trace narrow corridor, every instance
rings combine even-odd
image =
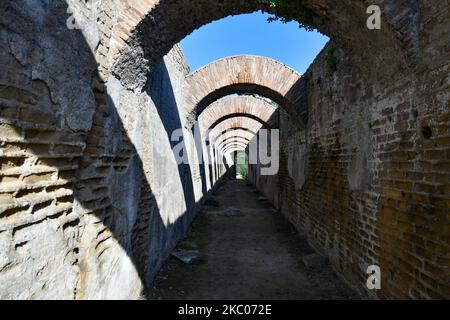
[[[312,269],[307,269],[301,258],[315,252],[296,231],[257,191],[250,183],[240,180],[225,180],[213,195],[195,221],[186,239],[178,245],[175,252],[199,252],[199,260],[186,264],[172,255],[168,259],[158,275],[152,292],[148,295],[150,299],[356,299],[357,295],[341,281],[328,265]]]

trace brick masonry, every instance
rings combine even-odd
[[[329,44],[318,57],[305,75],[308,79],[309,118],[306,130],[299,130],[289,115],[282,110],[280,117],[281,140],[280,169],[278,179],[260,177],[258,167],[251,167],[250,176],[268,196],[274,193],[278,195],[273,201],[297,228],[306,235],[313,246],[329,258],[338,273],[364,296],[376,298],[443,299],[450,297],[450,264],[449,177],[449,117],[448,46],[440,42],[428,42],[423,38],[424,51],[436,46],[437,61],[424,58],[422,67],[416,66],[390,83],[389,90],[385,90],[386,83],[375,81],[366,83],[353,68],[342,52],[337,53],[338,69],[331,75],[326,68],[328,50],[334,44]],[[365,286],[367,277],[366,268],[374,263],[382,269],[382,287],[380,291],[369,291]],[[436,32],[442,36],[442,29],[437,27]]]
[[[277,109],[278,106],[262,98],[253,96],[233,96],[221,99],[211,104],[198,116],[199,125],[204,133],[208,130],[212,130],[214,125],[219,125],[221,120],[226,120],[227,116],[239,114],[248,116],[261,121],[267,124]]]

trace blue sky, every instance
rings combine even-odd
[[[297,23],[293,22],[286,24],[279,22],[268,23],[267,19],[270,15],[259,12],[229,17],[208,24],[197,30],[180,42],[192,71],[223,57],[244,54],[253,54],[268,57],[279,61],[301,73],[305,72],[316,56],[322,49],[329,39],[317,32],[308,32],[299,28]]]

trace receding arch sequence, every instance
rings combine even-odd
[[[219,136],[225,132],[230,131],[237,128],[243,128],[248,130],[255,134],[264,126],[261,123],[253,119],[245,117],[235,117],[223,121],[208,133],[207,139],[213,144]]]
[[[255,137],[255,133],[254,133],[250,131],[238,128],[234,128],[229,130],[228,130],[219,134],[214,142],[216,144],[220,143],[221,141],[229,139],[235,137],[239,137],[247,140],[250,141]]]
[[[151,0],[145,1],[129,0],[120,2],[121,9],[119,22],[113,33],[109,56],[114,72],[125,86],[132,89],[142,88],[145,84],[147,74],[173,46],[196,29],[210,22],[232,15],[255,12],[259,10],[284,16],[305,22],[331,38],[339,48],[343,49],[361,69],[377,74],[383,74],[387,78],[405,65],[405,59],[402,54],[393,56],[392,48],[411,54],[417,54],[419,45],[417,38],[406,37],[405,25],[412,30],[418,26],[414,10],[418,5],[416,0],[412,0],[411,10],[402,11],[402,18],[383,14],[382,23],[386,26],[375,32],[365,27],[367,18],[366,12],[368,4],[362,0],[348,2],[331,0],[306,0],[302,2],[304,9],[293,13],[290,8],[273,8],[269,0],[229,0],[225,1],[209,0],[193,0],[188,3],[181,0]],[[382,70],[371,60],[374,55],[391,67]],[[394,6],[397,0],[388,0],[378,3],[382,10]]]
[[[238,135],[234,135],[234,136],[216,141],[216,143],[215,145],[219,147],[222,145],[231,141],[237,141],[245,143],[249,143],[251,140],[247,138]]]
[[[230,146],[230,147],[224,150],[224,153],[229,155],[230,154],[235,151],[245,151],[246,149],[247,148],[243,146],[233,145],[235,146]]]
[[[236,143],[238,143],[242,145],[247,146],[250,141],[247,140],[243,138],[237,137],[233,137],[235,138],[230,138],[229,140],[223,141],[216,145],[219,150],[225,149],[225,148],[231,144]]]
[[[206,107],[200,115],[198,115],[198,120],[203,133],[207,130],[213,128],[226,119],[238,116],[247,116],[263,123],[266,125],[271,119],[276,112],[277,108],[266,100],[259,97],[251,96],[231,96],[219,100]]]
[[[225,143],[223,147],[222,148],[223,151],[226,151],[229,147],[234,146],[238,146],[244,148],[245,148],[247,147],[247,143],[243,142],[235,141],[230,141],[232,142]]]
[[[191,118],[195,115],[199,115],[212,104],[219,103],[221,98],[238,93],[256,94],[272,100],[282,107],[291,115],[304,123],[307,115],[307,106],[305,96],[306,79],[301,77],[299,73],[279,62],[268,58],[250,55],[239,55],[218,60],[206,66],[187,76],[183,104],[186,113]]]

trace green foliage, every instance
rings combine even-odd
[[[313,79],[313,74],[311,70],[308,70],[307,72],[303,74],[303,78],[308,81]]]
[[[313,12],[304,5],[304,0],[270,0],[270,6],[273,8],[282,10],[282,14],[280,17],[277,12],[274,17],[268,18],[268,22],[279,21],[283,23],[287,23],[292,21],[296,21],[299,23],[299,27],[304,29],[308,31],[312,31],[316,28],[312,24]]]
[[[335,53],[336,47],[332,46],[328,49],[327,54],[327,59],[326,64],[327,72],[329,73],[333,73],[336,71],[338,62],[337,58],[335,57]]]
[[[246,152],[238,152],[236,158],[236,173],[241,176],[243,180],[247,180],[248,178],[248,156]]]

